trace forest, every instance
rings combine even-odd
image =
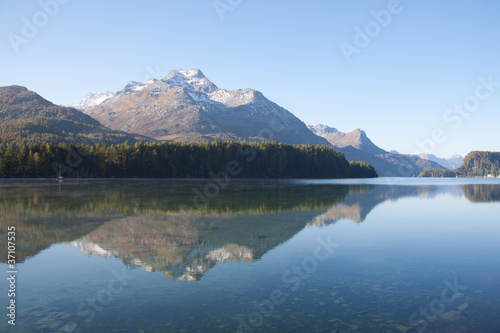
[[[425,170],[418,176],[423,177],[496,177],[500,176],[500,153],[498,152],[474,151],[466,155],[462,165],[458,168],[451,170],[443,169],[429,170]]]
[[[292,145],[274,142],[243,142],[221,141],[198,143],[154,142],[137,142],[132,145],[127,141],[121,144],[109,145],[104,143],[91,145],[80,145],[68,143],[60,143],[56,145],[48,143],[23,145],[19,148],[0,148],[0,177],[37,178],[54,178],[59,175],[68,178],[213,178],[219,177],[250,178],[362,178],[379,177],[373,167],[363,162],[349,162],[343,154],[330,147],[319,145]]]

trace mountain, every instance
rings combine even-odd
[[[461,166],[452,170],[445,169],[437,170],[426,170],[419,175],[422,177],[492,177],[500,177],[500,152],[473,151],[466,155]]]
[[[454,169],[459,167],[462,165],[464,158],[460,155],[454,155],[451,157],[446,159],[444,158],[440,158],[432,154],[419,154],[418,156],[422,159],[426,160],[430,160],[435,162],[447,169]]]
[[[25,87],[13,85],[13,86],[0,87],[0,145],[6,146],[12,144],[19,146],[23,144],[48,142],[53,143],[65,142],[82,144],[105,143],[110,144],[121,143],[127,140],[131,143],[141,140],[152,140],[151,138],[110,130],[91,117],[80,112],[74,108],[57,106]]]
[[[500,152],[474,151],[466,155],[464,159],[463,163],[460,167],[455,170],[459,176],[479,177],[494,176],[496,177],[500,175]]]
[[[334,128],[320,124],[315,126],[307,126],[311,131],[317,135],[327,139],[330,144],[345,155],[347,159],[362,161],[371,164],[381,177],[418,176],[423,170],[432,169],[442,169],[442,166],[430,160],[425,160],[413,155],[405,155],[396,153],[388,152],[378,147],[369,139],[364,131],[357,129],[348,133],[341,132]]]
[[[329,143],[338,148],[346,148],[351,146],[358,150],[362,150],[371,154],[377,155],[378,154],[386,154],[387,152],[374,144],[367,136],[365,132],[360,129],[354,130],[348,133],[341,132],[334,128],[324,125],[319,124],[315,126],[309,126],[307,127],[317,135],[323,137],[328,140]]]
[[[73,105],[110,128],[117,130],[142,134],[160,140],[169,140],[183,142],[210,141],[218,140],[273,141],[292,144],[317,144],[330,145],[327,141],[308,130],[307,126],[290,112],[269,100],[259,91],[252,89],[225,90],[219,88],[204,76],[200,69],[174,70],[161,80],[152,79],[142,83],[131,82],[120,91],[114,94],[89,94],[80,103]]]
[[[463,164],[464,158],[463,156],[457,154],[452,156],[451,157],[446,159],[448,161],[452,168],[457,168],[461,166]]]

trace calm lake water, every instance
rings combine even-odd
[[[384,179],[371,180],[343,180],[237,181],[181,180],[104,180],[55,182],[11,180],[0,181],[0,269],[4,278],[0,280],[1,332],[500,332],[500,179]],[[7,324],[8,289],[7,230],[9,226],[16,226],[16,326]]]

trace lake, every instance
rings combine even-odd
[[[0,180],[1,270],[8,278],[8,228],[15,226],[15,296],[8,296],[12,280],[2,279],[0,283],[0,300],[4,312],[0,330],[7,332],[498,332],[500,328],[500,179],[394,179],[380,178],[364,180],[70,180],[60,183],[43,180]],[[15,327],[8,323],[9,303],[15,299]]]

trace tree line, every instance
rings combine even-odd
[[[104,143],[91,145],[80,145],[68,143],[60,143],[56,145],[48,143],[23,145],[19,148],[0,148],[0,177],[35,177],[50,178],[57,177],[60,171],[63,177],[76,178],[206,178],[220,176],[240,178],[360,178],[377,177],[377,173],[372,166],[363,162],[349,162],[342,153],[324,145],[292,145],[275,142],[243,142],[221,141],[198,143],[156,142],[136,142],[133,146],[127,141],[121,144],[109,145]]]

